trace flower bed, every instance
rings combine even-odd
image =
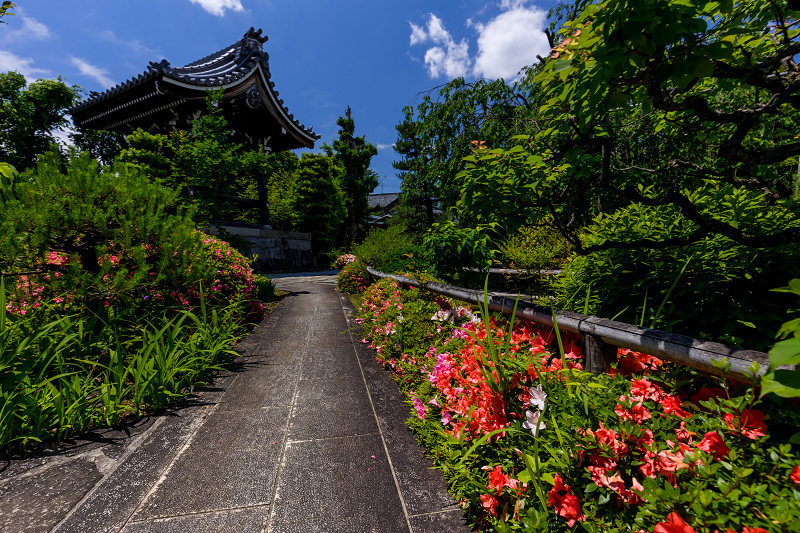
[[[234,300],[241,301],[241,316],[255,323],[263,317],[263,306],[257,297],[255,278],[247,259],[226,242],[194,230],[192,236],[193,249],[184,249],[180,258],[176,250],[166,267],[156,262],[163,252],[159,245],[142,244],[132,249],[122,249],[112,243],[107,248],[106,252],[98,257],[98,264],[103,269],[99,288],[93,290],[101,294],[105,307],[123,304],[140,316],[157,314],[167,307],[181,308],[191,311],[196,310],[201,301],[200,286],[202,282],[206,306],[222,309]],[[12,313],[24,315],[30,310],[39,308],[45,300],[67,308],[84,288],[69,283],[75,275],[72,269],[81,267],[77,258],[61,252],[49,252],[45,259],[44,274],[18,276],[6,307]],[[146,258],[144,262],[148,269],[145,275],[138,276],[135,254],[140,254]]]
[[[484,531],[644,531],[657,533],[795,531],[800,525],[800,472],[797,400],[758,399],[756,389],[715,378],[638,353],[620,350],[618,362],[610,373],[595,377],[584,371],[580,339],[523,321],[512,324],[483,312],[480,321],[473,312],[444,298],[383,280],[365,291],[358,317],[380,359],[392,373],[413,408],[408,422],[448,480],[451,490],[476,526]]]
[[[364,263],[356,259],[346,264],[339,273],[337,277],[337,291],[350,294],[360,294],[366,289],[367,285],[368,274]]]

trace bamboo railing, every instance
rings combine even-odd
[[[765,374],[770,361],[766,353],[703,340],[669,332],[647,328],[598,317],[554,309],[488,293],[486,299],[489,309],[510,315],[516,306],[516,317],[547,326],[554,327],[554,317],[559,329],[584,336],[584,353],[586,360],[586,370],[597,374],[608,371],[618,348],[628,349],[684,365],[716,375],[721,375],[723,371],[712,363],[724,359],[730,366],[725,372],[726,377],[748,383],[754,381],[749,369],[754,361],[760,364],[756,377]],[[400,283],[473,304],[484,304],[483,291],[476,291],[435,282],[422,282],[403,276],[383,273],[368,266],[369,277],[394,279]]]

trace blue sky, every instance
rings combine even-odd
[[[18,70],[29,80],[58,77],[89,90],[102,91],[145,71],[149,61],[168,60],[175,66],[187,64],[236,42],[250,27],[261,28],[270,40],[265,44],[273,80],[285,104],[299,121],[323,136],[316,144],[329,143],[337,136],[336,120],[350,105],[356,125],[356,133],[380,148],[371,165],[383,179],[376,192],[397,192],[401,186],[390,163],[397,158],[392,146],[403,106],[416,104],[423,93],[457,77],[513,80],[520,68],[549,53],[544,32],[546,13],[555,0],[451,0],[434,2],[417,0],[382,2],[354,0],[18,0],[14,15],[0,29],[0,71]]]

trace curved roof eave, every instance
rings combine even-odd
[[[273,90],[274,83],[270,82],[261,62],[257,62],[250,74],[257,71],[262,84],[266,93],[266,97],[271,108],[275,110],[279,115],[279,119],[283,122],[282,126],[291,128],[296,134],[304,139],[310,144],[309,148],[313,148],[314,144],[321,136],[313,132],[313,128],[306,128],[305,125],[299,123],[283,104],[283,100],[278,98],[279,93]],[[182,80],[164,76],[162,81],[176,86],[192,90],[222,89],[224,91],[234,88],[249,80],[251,76],[247,75],[222,85],[208,86],[189,83]]]
[[[313,148],[314,142],[321,137],[294,118],[278,97],[278,92],[273,90],[274,83],[269,80],[268,54],[263,51],[262,45],[267,40],[260,29],[256,31],[251,27],[239,41],[201,59],[180,67],[172,67],[166,59],[158,63],[151,62],[147,71],[101,93],[97,94],[69,109],[68,113],[74,116],[85,113],[94,106],[99,106],[116,97],[121,98],[125,93],[154,80],[157,85],[161,81],[191,90],[226,89],[234,88],[249,79],[256,70],[266,93],[262,98],[275,111],[276,117],[284,129],[291,131],[301,144],[308,144]],[[124,102],[103,111],[81,122],[85,124],[91,120],[120,110],[137,101]]]

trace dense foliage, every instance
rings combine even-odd
[[[18,177],[15,183],[0,190],[0,262],[4,271],[16,274],[11,302],[21,311],[41,300],[56,299],[82,315],[96,315],[109,305],[117,305],[134,315],[143,309],[175,304],[196,307],[199,297],[199,284],[204,283],[209,304],[227,306],[227,299],[239,294],[244,300],[243,312],[257,316],[260,310],[252,297],[254,293],[252,274],[246,260],[226,244],[196,231],[190,217],[176,213],[176,193],[150,181],[139,169],[123,163],[103,168],[86,154],[71,154],[62,173],[60,154],[52,152],[40,158],[37,168]]]
[[[63,113],[79,99],[78,87],[66,85],[61,78],[47,80],[41,79],[30,83],[18,72],[0,73],[0,161],[8,163],[20,170],[33,166],[37,155],[49,150],[50,144],[56,143],[55,132],[68,124]],[[8,8],[6,3],[2,8]]]
[[[331,179],[332,172],[330,159],[324,155],[314,154],[303,154],[299,163],[294,185],[295,198],[294,221],[294,228],[299,231],[312,233],[312,247],[319,255],[331,250],[335,244],[339,227],[343,223],[346,213],[341,191]]]
[[[526,97],[502,80],[488,81],[478,80],[470,84],[459,78],[442,87],[436,95],[426,94],[417,106],[403,108],[403,121],[396,126],[398,133],[395,150],[402,158],[393,163],[402,181],[403,203],[409,207],[421,209],[420,213],[430,226],[434,221],[434,208],[438,206],[445,210],[454,207],[459,197],[461,181],[456,175],[466,167],[463,158],[469,155],[472,140],[478,139],[502,146],[510,136],[523,131],[523,118],[527,109]]]
[[[40,299],[24,313],[6,313],[5,277],[0,277],[0,362],[0,455],[50,441],[57,441],[99,426],[116,425],[130,416],[137,416],[144,411],[163,408],[181,399],[212,370],[236,355],[229,346],[241,332],[238,325],[241,314],[236,299],[225,308],[211,309],[201,297],[196,312],[182,310],[165,315],[151,315],[130,323],[124,307],[110,306],[102,318],[77,315],[55,300],[53,305]]]
[[[355,260],[346,264],[341,270],[337,277],[337,291],[349,294],[358,294],[363,292],[366,288],[368,284],[368,274],[366,270],[366,265],[359,260]]]
[[[799,275],[800,215],[796,182],[800,144],[796,141],[798,98],[798,12],[794,3],[783,1],[669,2],[665,0],[580,0],[560,3],[550,16],[554,24],[565,22],[559,33],[548,32],[553,47],[551,55],[525,70],[516,84],[451,82],[436,99],[426,97],[417,109],[405,108],[397,145],[404,195],[452,204],[448,196],[459,190],[457,225],[464,231],[480,228],[495,250],[508,250],[493,257],[512,262],[547,254],[546,242],[522,242],[517,229],[547,225],[562,235],[555,243],[575,252],[555,290],[556,305],[753,347],[764,347],[772,341],[784,317],[796,307],[787,299],[768,292],[769,287]]]
[[[263,317],[261,298],[274,296],[274,286],[267,280],[256,280],[246,259],[224,242],[196,231],[190,217],[176,213],[176,193],[145,176],[140,168],[121,162],[112,167],[102,167],[87,154],[70,154],[63,167],[60,153],[53,151],[41,157],[35,169],[0,179],[0,414],[0,453],[27,448],[38,443],[59,439],[103,425],[116,424],[145,410],[161,409],[179,400],[210,372],[232,356],[231,342],[243,332],[243,324]]]

